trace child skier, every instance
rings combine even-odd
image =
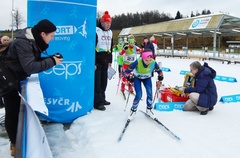
[[[139,58],[134,62],[125,70],[123,74],[125,75],[128,80],[128,81],[133,83],[134,81],[134,86],[136,93],[136,95],[133,101],[133,104],[131,108],[130,114],[128,118],[129,119],[131,120],[134,114],[136,113],[139,102],[142,97],[142,93],[141,82],[142,82],[146,90],[147,96],[146,104],[147,104],[146,112],[150,117],[154,118],[154,114],[151,109],[152,109],[152,88],[151,73],[155,70],[158,74],[158,78],[157,85],[159,86],[164,77],[162,71],[159,66],[153,58],[153,54],[151,50],[149,49],[145,49],[142,53],[142,57]],[[133,71],[133,77],[127,75]]]
[[[113,51],[115,52],[115,58],[117,55],[117,59],[114,60],[117,60],[118,68],[119,77],[121,77],[122,71],[123,60],[123,56],[121,55],[120,54],[121,50],[122,51],[124,45],[123,40],[121,37],[119,38],[118,39],[118,44],[114,47]]]
[[[128,45],[126,45],[120,54],[121,55],[123,55],[123,64],[122,68],[124,72],[128,67],[129,65],[135,61],[136,61],[137,57],[137,52],[139,52],[140,54],[141,49],[135,45],[135,40],[133,36],[130,36],[128,41]],[[128,83],[127,78],[126,80],[125,76],[122,76],[122,78],[121,91],[124,92],[125,90],[125,85],[128,85],[128,90],[131,92],[129,93],[133,93],[133,91],[132,84]]]

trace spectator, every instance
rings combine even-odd
[[[138,59],[134,62],[126,69],[125,74],[126,76],[131,72],[133,71],[134,78],[130,77],[127,77],[129,81],[130,82],[134,83],[134,87],[136,92],[136,95],[133,101],[133,104],[131,108],[130,114],[128,118],[129,119],[131,120],[134,114],[136,113],[139,102],[141,100],[142,96],[142,88],[141,84],[142,82],[146,90],[147,96],[146,102],[147,106],[146,111],[149,116],[153,118],[155,117],[154,114],[151,109],[152,109],[152,88],[151,73],[154,71],[158,73],[158,78],[157,87],[160,88],[161,82],[163,79],[163,75],[162,71],[159,66],[153,58],[153,54],[151,50],[149,49],[145,49],[142,53],[142,57]]]
[[[112,65],[112,51],[111,53],[113,46],[113,34],[111,30],[110,30],[112,19],[108,12],[109,11],[105,11],[103,16],[100,19],[100,21],[96,29],[96,46],[95,67],[95,75],[94,104],[94,108],[98,110],[104,111],[106,109],[104,105],[110,105],[110,102],[106,101],[105,90],[106,92],[107,83],[108,67]]]
[[[153,58],[155,59],[155,50],[153,44],[149,41],[147,36],[145,36],[144,39],[143,43],[141,45],[142,48],[145,49],[150,49],[151,50],[153,54]]]
[[[207,114],[209,110],[213,110],[215,103],[216,105],[218,94],[217,96],[217,91],[216,86],[214,82],[214,79],[216,75],[216,71],[210,67],[209,67],[207,63],[204,63],[203,66],[197,61],[194,61],[194,62],[190,64],[190,69],[191,73],[195,76],[196,80],[195,79],[194,87],[188,87],[184,89],[184,93],[189,93],[189,98],[187,102],[185,103],[184,108],[185,111],[200,111],[201,116],[202,115],[206,115]]]
[[[32,74],[44,71],[51,68],[56,65],[62,63],[63,58],[58,58],[58,56],[51,56],[42,58],[41,55],[42,52],[46,52],[46,50],[49,46],[48,44],[53,38],[56,30],[56,26],[53,23],[46,19],[40,21],[32,28],[27,28],[20,30],[16,33],[16,39],[11,42],[7,54],[3,57],[2,61],[14,74],[16,78],[19,82],[19,89],[8,93],[3,96],[5,105],[5,127],[11,143],[10,146],[11,151],[11,155],[14,156],[18,122],[18,117],[20,106],[20,97],[18,93],[20,90],[20,81],[24,80]]]
[[[10,38],[7,36],[3,36],[1,39],[1,44],[5,44],[5,43],[9,42]],[[4,106],[4,102],[2,97],[0,97],[0,108],[3,108]]]
[[[7,36],[3,36],[1,39],[1,44],[3,44],[10,41],[10,38]]]
[[[158,48],[157,41],[154,36],[151,36],[150,38],[150,42],[153,44],[154,48],[155,55],[154,58],[155,59],[157,54]]]

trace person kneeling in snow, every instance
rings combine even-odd
[[[190,64],[190,69],[191,73],[195,76],[196,80],[195,84],[194,82],[194,87],[189,87],[184,89],[184,93],[189,93],[189,98],[187,102],[185,103],[184,107],[184,111],[195,111],[199,110],[201,115],[206,115],[209,111],[213,110],[213,106],[216,104],[217,100],[217,91],[216,86],[214,82],[214,78],[216,77],[216,71],[210,67],[205,62],[203,66],[198,61],[194,61],[194,62]]]
[[[130,114],[128,118],[129,119],[131,120],[134,114],[136,113],[139,102],[140,101],[142,97],[142,93],[141,82],[142,82],[146,90],[147,96],[146,102],[147,106],[146,112],[150,115],[150,117],[154,118],[154,114],[151,109],[152,109],[152,88],[151,73],[155,70],[158,74],[158,85],[161,85],[159,84],[163,79],[163,75],[162,71],[159,66],[153,58],[153,54],[151,50],[149,49],[145,49],[142,53],[142,57],[139,58],[128,67],[123,73],[124,76],[128,76],[133,70],[133,77],[135,78],[129,77],[127,77],[128,80],[133,83],[134,81],[134,86],[136,93],[136,95],[133,101],[133,104],[131,108]]]

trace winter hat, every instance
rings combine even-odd
[[[36,43],[40,49],[41,51],[45,51],[48,47],[48,44],[42,39],[41,32],[50,33],[56,31],[56,27],[53,23],[46,19],[39,21],[31,30],[31,31],[36,42]]]
[[[145,50],[142,52],[142,59],[152,58],[153,56],[153,54],[151,50],[149,49]]]
[[[111,16],[110,16],[108,11],[105,11],[103,16],[101,17],[100,22],[112,22],[112,20]]]
[[[118,38],[118,42],[122,42],[124,40],[121,38],[122,37]]]
[[[56,31],[56,26],[50,21],[46,19],[44,19],[40,21],[32,28],[35,29],[40,33],[42,32],[49,33]]]
[[[135,39],[130,39],[129,38],[128,43],[133,43],[134,44],[135,43]]]

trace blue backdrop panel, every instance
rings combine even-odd
[[[94,81],[95,49],[96,27],[96,0],[60,0],[56,1],[52,0],[28,0],[28,26],[33,27],[36,23],[42,19],[48,19],[54,23],[57,27],[57,30],[53,41],[50,42],[50,46],[47,51],[49,55],[59,52],[63,55],[64,61],[62,64],[58,65],[53,68],[39,74],[40,82],[46,104],[49,110],[49,116],[43,116],[45,119],[56,122],[68,123],[92,110],[94,97]]]

